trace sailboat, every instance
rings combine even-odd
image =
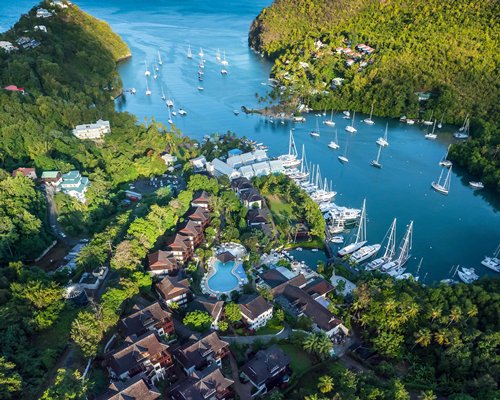
[[[146,78],[146,95],[149,96],[151,95],[151,92],[148,85],[148,81]]]
[[[219,47],[216,52],[216,60],[219,61],[221,60]]]
[[[385,237],[388,237],[388,241],[386,246],[385,251],[383,256],[372,261],[368,263],[365,269],[369,271],[375,270],[379,268],[383,265],[391,261],[395,254],[396,250],[396,228],[397,220],[395,217],[392,223],[382,242],[382,244],[385,240]]]
[[[439,165],[444,167],[449,168],[453,165],[451,161],[447,159],[450,147],[450,145],[449,145],[446,153],[443,158],[439,163]]]
[[[457,139],[466,139],[469,137],[469,133],[470,123],[469,115],[467,113],[463,126],[456,132],[452,135]]]
[[[154,72],[153,78],[156,79],[157,79],[158,76],[156,72],[157,71],[152,64],[152,68]]]
[[[192,59],[193,55],[192,56],[192,51],[190,45],[188,45],[187,57],[188,59]]]
[[[374,104],[373,102],[371,108],[370,117],[366,119],[365,118],[363,122],[364,122],[369,125],[374,125],[375,123],[372,119]]]
[[[173,124],[172,116],[171,115],[170,108],[167,108],[169,116],[168,121],[169,124]]]
[[[378,138],[376,142],[379,146],[383,146],[384,147],[389,145],[389,143],[387,139],[388,133],[388,124],[387,122],[385,132],[383,137]]]
[[[344,112],[343,110],[343,114],[345,119],[349,119],[350,118],[350,114],[349,110],[345,110]]]
[[[202,48],[200,46],[200,52],[198,53],[202,61],[204,61],[204,53]]]
[[[323,122],[324,124],[332,127],[335,126],[335,122],[333,120],[333,108],[331,111],[331,115],[329,120],[324,120]]]
[[[423,123],[424,125],[431,126],[433,123],[432,118],[433,120],[433,112],[435,111],[432,111],[431,116],[429,120],[424,120]]]
[[[336,129],[335,132],[335,140],[329,142],[328,147],[333,149],[336,150],[340,148],[340,147],[338,143],[338,134]]]
[[[358,130],[354,128],[355,112],[354,110],[351,125],[346,126],[345,130],[350,133],[356,133],[357,131]]]
[[[161,99],[165,101],[166,99],[165,92],[164,94],[163,84],[161,87],[162,92]]]
[[[294,139],[292,130],[290,130],[289,139],[289,146],[288,153],[283,155],[278,156],[278,160],[281,161],[284,168],[292,168],[296,167],[301,164],[301,160],[297,159],[298,153]],[[304,155],[304,149],[303,152]]]
[[[225,49],[223,52],[223,58],[221,62],[221,65],[226,66],[228,66],[228,62],[226,59]]]
[[[366,238],[366,200],[367,199],[363,200],[363,205],[357,232],[356,237],[354,242],[344,247],[338,251],[338,256],[343,257],[356,251],[362,247],[367,243]]]
[[[161,55],[159,51],[158,52],[158,64],[161,65],[163,64],[161,57]]]
[[[429,133],[425,134],[425,139],[431,140],[435,140],[437,138],[437,134],[435,134],[436,121],[434,121],[434,123],[433,128],[431,133]]]
[[[294,175],[294,179],[297,181],[302,181],[308,178],[309,176],[309,172],[306,159],[305,148],[304,144],[303,143],[302,150],[302,156],[301,160],[297,160],[295,161],[300,163],[301,167],[300,171],[296,172]]]
[[[484,266],[496,272],[500,272],[500,257],[499,259],[500,251],[500,244],[496,249],[492,257],[488,257],[487,255],[481,263]]]
[[[413,221],[411,221],[403,237],[400,247],[400,251],[398,257],[394,260],[390,261],[386,264],[382,265],[381,270],[388,273],[392,271],[391,275],[396,276],[401,275],[404,271],[404,266],[410,257],[410,252],[412,248],[413,225]]]
[[[379,160],[380,160],[381,150],[382,150],[382,146],[378,146],[378,151],[376,160],[372,160],[371,163],[372,166],[378,168],[382,168],[382,165]]]
[[[446,195],[449,193],[450,185],[450,179],[451,175],[452,167],[450,167],[443,182],[442,181],[443,173],[444,169],[441,169],[441,172],[439,177],[438,182],[432,182],[431,185],[434,190],[442,194]]]
[[[188,115],[187,114],[187,113],[183,108],[179,108],[178,111],[179,115],[184,116]]]
[[[469,284],[479,279],[479,276],[475,273],[475,269],[473,268],[468,268],[462,267],[462,269],[458,271],[458,275],[459,277],[464,283]]]
[[[444,116],[445,114],[443,113],[440,121],[437,126],[438,129],[441,129],[443,125]]]
[[[145,66],[145,70],[144,74],[146,77],[151,75],[150,71],[148,69],[147,63],[148,62],[144,61]]]
[[[346,138],[346,143],[344,153],[342,155],[338,156],[338,160],[342,163],[347,163],[349,162],[349,158],[348,160],[347,156],[348,142],[348,138]]]
[[[319,137],[320,135],[318,120],[316,117],[316,129],[311,131],[310,132],[309,134],[314,137]]]

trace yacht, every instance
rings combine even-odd
[[[435,134],[436,121],[434,121],[434,123],[433,128],[431,133],[426,133],[425,135],[425,139],[430,140],[435,140],[437,138],[437,134]]]
[[[350,113],[347,109],[346,111],[343,111],[344,118],[348,119],[349,117],[350,119]]]
[[[496,272],[500,272],[500,261],[499,257],[500,251],[500,244],[495,251],[492,257],[485,257],[481,264],[487,268],[488,268]]]
[[[179,108],[178,111],[179,115],[183,116],[187,115],[187,113],[183,108]]]
[[[172,107],[174,106],[173,100],[169,98],[169,99],[166,100],[166,103],[167,107],[171,108]]]
[[[199,91],[203,91],[204,89],[202,86],[198,86],[197,89]]]
[[[424,119],[423,124],[427,126],[432,126],[433,124],[433,112],[435,111],[432,111],[431,116],[429,120],[425,120]]]
[[[146,95],[149,96],[151,95],[151,92],[149,88],[147,78],[146,81]]]
[[[373,245],[369,245],[361,247],[360,249],[354,252],[351,256],[351,260],[358,264],[372,257],[373,256],[380,250],[381,246],[380,244],[375,244]]]
[[[342,163],[344,164],[349,162],[349,159],[347,158],[348,142],[348,138],[346,138],[346,143],[345,147],[344,152],[342,155],[338,156],[338,160]]]
[[[333,110],[332,108],[330,119],[326,120],[323,121],[324,124],[331,127],[335,126],[335,122],[333,120]]]
[[[169,124],[173,124],[173,122],[170,109],[171,108],[167,108],[169,116],[168,121]]]
[[[281,161],[284,168],[295,168],[301,164],[301,160],[296,157],[298,157],[298,153],[294,139],[292,130],[290,130],[289,139],[289,146],[288,153],[283,155],[278,156],[278,160]]]
[[[459,277],[464,283],[469,284],[479,279],[479,276],[475,273],[475,269],[473,268],[468,268],[462,267],[462,269],[458,271],[458,275]]]
[[[364,122],[369,125],[374,125],[375,123],[372,119],[374,104],[373,102],[371,108],[370,117],[368,118],[363,120],[363,122]]]
[[[337,234],[343,232],[345,229],[345,222],[343,219],[337,218],[339,219],[334,219],[329,227],[329,232],[332,234]],[[345,239],[342,239],[342,244],[344,240]]]
[[[477,189],[482,189],[484,188],[484,184],[482,182],[478,181],[469,181],[469,184],[472,188]]]
[[[445,168],[449,168],[453,165],[451,161],[447,159],[450,147],[450,145],[449,145],[446,153],[443,158],[439,163],[439,165],[445,167]]]
[[[354,128],[355,112],[354,110],[351,125],[346,126],[345,129],[347,132],[352,133],[356,133],[358,129]]]
[[[359,224],[355,239],[355,241],[344,247],[338,251],[338,256],[341,257],[351,254],[356,251],[363,247],[367,243],[366,238],[366,200],[364,200]]]
[[[410,253],[412,246],[413,225],[413,221],[411,221],[406,231],[401,243],[399,250],[399,254],[397,258],[382,265],[381,267],[381,271],[386,273],[394,269],[403,267],[410,257]]]
[[[387,274],[397,279],[401,276],[402,276],[404,272],[407,269],[403,266],[401,266],[390,270],[390,271],[387,272]]]
[[[295,122],[299,123],[304,122],[306,121],[305,117],[301,116],[293,116],[292,121]]]
[[[192,59],[193,55],[192,56],[192,51],[190,45],[188,45],[187,57],[188,59]]]
[[[414,125],[415,124],[415,120],[406,118],[406,124],[410,125]]]
[[[337,244],[342,244],[344,242],[344,238],[341,236],[333,236],[330,240],[332,243]]]
[[[379,146],[385,147],[389,145],[389,143],[387,139],[388,129],[388,124],[387,122],[385,132],[383,137],[378,138],[376,142]]]
[[[227,69],[222,68],[220,72],[221,72],[221,75],[227,75],[228,73]]]
[[[164,102],[166,99],[166,97],[163,89],[163,85],[161,85],[161,89],[162,93],[161,98]]]
[[[328,145],[329,148],[336,150],[340,148],[339,144],[338,143],[338,134],[336,129],[335,132],[335,140],[330,141]]]
[[[448,171],[444,180],[442,182],[443,172],[446,169],[441,169],[441,172],[439,177],[438,182],[432,182],[431,185],[434,190],[442,194],[446,195],[449,193],[450,185],[450,179],[452,168],[451,166],[448,170]]]
[[[371,161],[371,164],[373,167],[380,168],[378,169],[382,168],[382,164],[380,162],[380,158],[382,147],[383,146],[378,146],[378,150],[377,157],[376,159]]]
[[[160,51],[158,51],[158,64],[161,65],[163,64],[161,57]]]
[[[383,265],[391,261],[395,254],[396,250],[396,228],[397,220],[395,217],[382,242],[383,244],[385,241],[385,237],[388,237],[387,246],[386,244],[384,255],[368,263],[365,269],[369,271],[375,270],[379,268]]]

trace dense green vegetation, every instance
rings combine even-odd
[[[461,0],[450,2],[435,0],[389,0],[381,2],[366,0],[276,0],[273,5],[263,10],[252,25],[249,38],[250,45],[275,60],[272,74],[286,89],[278,87],[272,95],[275,99],[281,90],[281,99],[289,103],[305,102],[316,109],[351,109],[368,113],[373,102],[375,115],[391,117],[408,116],[418,118],[430,118],[431,112],[437,120],[444,114],[444,122],[461,124],[467,114],[471,114],[473,140],[462,148],[455,148],[451,154],[454,160],[496,190],[500,190],[498,147],[500,142],[498,124],[500,117],[500,82],[498,78],[500,27],[497,17],[500,13],[500,4],[496,1]],[[374,53],[361,59],[366,65],[357,63],[349,68],[345,62],[348,57],[337,53],[336,47],[349,47],[353,49],[362,42],[376,49]],[[429,100],[419,102],[416,92],[427,92],[432,95]],[[340,85],[331,86],[333,78],[345,79]],[[319,38],[325,46],[318,49],[314,44]],[[307,67],[301,66],[300,62],[308,63]]]
[[[476,398],[493,399],[498,395],[497,386],[500,376],[500,365],[497,352],[500,344],[500,293],[498,280],[484,280],[472,285],[459,284],[452,286],[425,287],[417,283],[403,280],[397,282],[389,278],[369,277],[359,282],[351,310],[352,316],[362,331],[362,336],[383,360],[376,368],[377,373],[391,379],[400,376],[405,384],[416,389],[433,389],[437,394],[446,395],[465,392]]]

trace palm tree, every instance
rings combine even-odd
[[[434,334],[434,338],[436,342],[440,345],[445,345],[449,343],[448,337],[448,332],[445,330],[441,330],[435,333]]]
[[[303,348],[309,353],[317,355],[319,358],[324,359],[328,357],[333,347],[332,342],[324,332],[316,332],[311,334],[306,337],[303,343]]]
[[[334,384],[333,379],[331,376],[325,375],[319,378],[318,384],[317,386],[321,393],[328,393],[332,391],[333,389]]]
[[[420,329],[415,335],[416,339],[414,344],[418,344],[422,347],[426,347],[431,343],[432,339],[432,334],[430,330],[425,328],[424,329]]]
[[[467,311],[467,317],[466,321],[470,318],[471,318],[475,317],[478,313],[478,309],[476,305],[474,303]]]
[[[408,307],[406,311],[406,315],[410,318],[413,318],[417,316],[420,308],[419,307],[416,303],[411,303]]]
[[[449,317],[449,322],[448,327],[451,323],[455,323],[459,321],[462,315],[462,313],[461,309],[457,306],[456,306],[451,309]]]
[[[430,312],[431,322],[432,322],[437,318],[438,318],[442,315],[442,311],[441,307],[437,306],[435,307],[433,307]]]
[[[436,400],[437,398],[437,397],[433,392],[432,390],[426,390],[428,391],[423,391],[420,397],[420,400]]]

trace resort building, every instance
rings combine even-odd
[[[202,207],[197,207],[190,210],[187,215],[186,218],[194,222],[199,225],[204,229],[205,227],[209,225],[210,221],[210,214],[208,210]]]
[[[147,381],[143,375],[138,375],[124,382],[118,381],[112,382],[107,391],[102,395],[97,397],[96,400],[156,400],[160,398],[161,394],[155,386]]]
[[[49,11],[43,8],[38,8],[36,12],[36,17],[39,18],[48,18],[52,16],[52,13]]]
[[[155,285],[155,289],[157,293],[165,304],[169,305],[176,302],[179,306],[183,306],[193,299],[192,293],[190,289],[190,285],[188,279],[181,279],[177,277],[164,277],[160,282]]]
[[[175,351],[174,355],[177,360],[182,366],[187,375],[190,375],[196,371],[200,371],[213,364],[221,367],[222,359],[229,354],[229,343],[226,342],[220,339],[216,332],[212,332],[200,337],[195,335],[191,336],[188,342]]]
[[[218,324],[222,315],[223,305],[224,307],[224,302],[213,297],[207,297],[197,296],[189,306],[188,311],[194,311],[198,310],[200,311],[207,312],[211,317],[213,321],[211,327],[217,330],[218,328]]]
[[[72,132],[78,139],[88,139],[93,140],[100,139],[106,134],[111,133],[110,122],[99,119],[96,123],[92,124],[88,124],[78,125],[74,128]]]
[[[208,210],[210,207],[210,196],[206,191],[202,191],[197,193],[196,193],[192,201],[191,202],[191,206],[194,207],[200,207]]]
[[[207,162],[206,158],[204,156],[201,156],[194,158],[189,161],[194,170],[197,171],[203,170],[206,168]]]
[[[252,184],[248,178],[243,177],[239,177],[231,181],[231,187],[239,196],[243,192],[254,188]]]
[[[68,195],[75,198],[81,202],[85,202],[85,194],[88,188],[90,183],[87,177],[82,177],[79,171],[74,170],[67,173],[62,176],[62,182],[60,183],[60,187],[63,192]]]
[[[41,178],[43,183],[53,186],[57,187],[58,186],[62,183],[62,174],[58,171],[43,171],[42,174]]]
[[[270,269],[264,272],[259,275],[260,281],[257,286],[260,287],[264,287],[270,290],[273,297],[279,296],[284,290],[286,286],[292,285],[300,287],[306,284],[307,280],[303,274],[296,274],[289,270],[283,267],[278,267],[276,268]]]
[[[157,276],[163,276],[170,275],[174,274],[178,272],[179,266],[178,261],[174,254],[170,251],[166,251],[158,250],[158,251],[148,254],[148,270],[152,275]]]
[[[46,26],[42,25],[38,25],[34,26],[34,32],[38,31],[42,32],[47,33],[47,29]]]
[[[191,241],[189,237],[178,234],[177,233],[174,237],[167,241],[167,248],[177,260],[179,263],[183,264],[190,259],[193,255],[194,249],[192,245]]]
[[[269,320],[273,318],[273,305],[259,295],[249,295],[241,297],[238,303],[242,315],[242,319],[246,326],[251,330],[256,330],[266,325]]]
[[[263,395],[277,386],[288,381],[289,377],[288,378],[290,360],[286,354],[277,345],[273,345],[267,349],[258,351],[254,357],[242,367],[240,375],[242,378],[248,380],[253,385],[255,389],[252,393],[253,396]]]
[[[239,177],[240,173],[226,163],[216,157],[215,159],[207,163],[207,171],[211,173],[213,176],[217,177],[225,175],[229,177],[229,179],[233,179]]]
[[[163,152],[162,154],[161,152],[161,157],[167,166],[173,165],[176,161],[177,163],[177,157],[169,153],[165,152]]]
[[[264,224],[269,224],[269,214],[267,210],[262,208],[259,208],[255,209],[250,209],[247,214],[247,218],[248,224],[251,227],[257,227]]]
[[[332,284],[324,279],[320,277],[316,277],[310,281],[304,286],[302,288],[307,294],[320,303],[325,304],[322,300],[326,300],[327,296],[334,288]]]
[[[123,347],[110,353],[106,358],[106,363],[109,374],[114,379],[128,379],[142,373],[149,379],[153,381],[164,378],[166,372],[173,364],[173,359],[168,349],[168,345],[162,343],[158,338],[156,332],[150,332],[138,338],[136,337],[127,337]]]
[[[234,395],[231,389],[231,386],[235,381],[225,378],[220,369],[214,365],[201,372],[197,371],[194,372],[189,376],[175,385],[170,389],[168,398],[175,400],[224,400],[234,398]]]
[[[21,167],[14,170],[11,175],[14,177],[19,176],[17,175],[22,175],[29,178],[33,180],[37,180],[37,176],[35,168],[27,168]]]
[[[240,200],[241,200],[244,206],[250,209],[255,208],[262,208],[263,200],[262,196],[260,194],[257,190],[258,189],[253,188],[242,192],[240,196]]]
[[[188,238],[193,249],[197,247],[203,242],[204,238],[203,229],[200,224],[196,224],[194,221],[188,220],[183,223],[178,231],[178,235],[184,236]]]
[[[159,302],[156,302],[148,306],[133,305],[132,313],[120,320],[118,324],[118,330],[123,337],[128,337],[133,335],[140,336],[150,331],[156,332],[160,336],[173,334],[175,331],[174,324],[171,313],[162,308]]]
[[[5,41],[0,41],[0,48],[4,50],[5,52],[9,53],[12,51],[17,50],[17,46],[16,48],[11,42]]]

